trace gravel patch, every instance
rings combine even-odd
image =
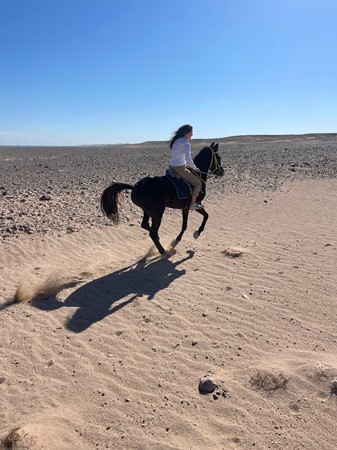
[[[42,234],[58,233],[59,235],[76,232],[84,228],[113,226],[102,215],[99,205],[100,196],[104,188],[113,180],[132,183],[144,177],[164,174],[168,164],[170,153],[167,142],[148,142],[140,144],[110,145],[67,147],[0,147],[0,236],[4,239],[12,238],[24,234]],[[208,145],[213,141],[220,142],[219,149],[226,175],[220,179],[210,178],[207,185],[207,195],[206,202],[215,202],[220,197],[235,193],[277,190],[285,181],[292,180],[337,178],[337,134],[313,134],[297,136],[248,136],[192,141],[192,154],[196,155],[203,146]],[[127,192],[121,209],[122,222],[141,222],[141,212],[130,200],[130,196]],[[168,209],[167,214],[175,213]]]

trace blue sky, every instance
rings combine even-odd
[[[142,142],[149,140],[168,140],[174,130],[184,123],[191,123],[194,127],[194,138],[208,138],[252,134],[297,134],[317,132],[337,132],[337,0],[38,0],[0,0],[0,145],[65,145]]]

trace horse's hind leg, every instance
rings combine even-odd
[[[198,210],[196,211],[202,215],[203,215],[203,220],[201,225],[197,231],[195,231],[193,235],[196,240],[200,235],[204,229],[209,216],[207,212],[203,209],[200,210]]]
[[[149,231],[150,231],[151,227],[150,229],[149,220],[150,216],[144,211],[143,219],[141,223],[141,227],[146,230]]]
[[[160,242],[158,232],[161,222],[163,213],[150,217],[152,218],[152,222],[150,230],[150,236],[157,248],[160,254],[164,254],[165,250],[162,246]]]
[[[187,228],[187,223],[188,219],[189,209],[187,208],[182,210],[182,216],[183,220],[182,223],[182,227],[181,231],[174,241],[173,241],[172,245],[175,246],[179,243],[182,238],[183,235]]]

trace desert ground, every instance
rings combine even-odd
[[[155,251],[147,232],[140,227],[142,215],[126,192],[121,208],[121,224],[115,227],[100,211],[99,200],[102,192],[112,180],[133,183],[148,175],[163,175],[170,157],[167,142],[116,145],[65,147],[0,147],[0,449],[43,450],[144,449],[226,449],[336,450],[337,376],[336,286],[337,282],[337,134],[272,136],[244,136],[192,141],[192,154],[214,141],[218,142],[225,176],[209,179],[204,205],[210,217],[205,230],[198,239],[192,238],[202,219],[196,211],[190,213],[187,231],[175,251],[162,257]],[[159,232],[165,249],[181,230],[181,211],[167,209]],[[214,384],[214,391],[204,394],[198,387],[205,376]]]

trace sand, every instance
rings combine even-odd
[[[162,174],[167,154],[164,142],[138,145],[64,148],[0,148],[0,232],[0,336],[0,448],[69,450],[116,449],[336,449],[337,439],[334,429],[337,400],[330,383],[337,376],[335,312],[336,308],[337,260],[337,135],[308,135],[304,136],[267,136],[220,139],[220,151],[225,172],[223,179],[211,179],[204,204],[210,217],[204,232],[196,241],[193,237],[202,217],[194,211],[190,213],[188,228],[175,253],[168,258],[160,258],[146,232],[140,228],[141,213],[126,195],[120,226],[113,226],[100,213],[98,202],[100,193],[112,179],[133,182],[145,174]],[[181,212],[167,210],[159,233],[166,249],[181,227]],[[210,375],[218,387],[210,394],[199,393],[199,381]],[[194,153],[205,143],[193,140]]]

